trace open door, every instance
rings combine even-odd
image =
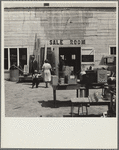
[[[73,74],[77,76],[78,78],[78,75],[81,69],[81,48],[79,47],[62,47],[60,48],[59,49],[59,57],[63,57],[62,58],[64,62],[65,67],[66,66],[69,66],[73,67]]]

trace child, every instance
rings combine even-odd
[[[38,77],[42,75],[38,74],[37,70],[35,70],[33,75],[32,78],[33,78],[32,83],[32,89],[36,84],[36,88],[38,88],[39,81]]]

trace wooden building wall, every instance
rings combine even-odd
[[[87,8],[84,7],[80,8],[5,8],[4,15],[4,47],[17,47],[21,48],[23,47],[28,49],[28,54],[33,54],[33,51],[40,54],[40,48],[45,46],[46,41],[52,39],[64,39],[62,40],[71,39],[84,39],[86,43],[82,46],[85,47],[93,47],[95,51],[95,63],[99,63],[100,59],[101,59],[102,55],[109,54],[109,45],[116,45],[116,8]]]

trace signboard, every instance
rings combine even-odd
[[[78,45],[85,44],[85,40],[65,40],[59,39],[61,40],[50,40],[48,41],[48,45],[52,45],[50,46],[54,45],[52,46],[60,45],[58,46],[65,45]]]

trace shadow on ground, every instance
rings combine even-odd
[[[37,102],[42,103],[41,106],[44,107],[56,108],[63,107],[71,107],[72,104],[70,100],[66,101],[62,101],[56,100],[55,104],[53,100],[49,100],[47,101],[41,100],[43,101],[39,101]]]

